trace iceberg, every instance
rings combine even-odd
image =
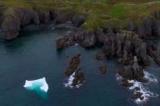
[[[34,91],[38,94],[42,96],[44,96],[44,93],[45,95],[48,91],[49,87],[46,81],[46,78],[44,77],[36,80],[26,80],[24,85],[24,89],[25,88],[28,90]]]

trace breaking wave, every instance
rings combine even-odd
[[[147,102],[150,98],[156,97],[160,96],[158,94],[154,93],[148,89],[145,85],[145,83],[134,80],[127,80],[129,84],[133,85],[127,88],[132,91],[134,96],[133,101],[137,104],[142,104]],[[144,77],[147,81],[148,80],[149,83],[158,83],[158,81],[156,77],[152,74],[148,72],[144,71]],[[123,79],[123,77],[118,74],[117,73],[116,78],[118,81],[122,81]]]
[[[75,78],[75,72],[73,73],[69,76],[64,84],[65,87],[70,88],[79,88],[83,85],[82,84],[78,84],[74,86],[73,87],[73,82]]]

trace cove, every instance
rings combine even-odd
[[[97,73],[98,67],[98,63],[95,58],[96,53],[97,49],[86,50],[78,46],[73,46],[67,49],[62,52],[57,52],[56,47],[55,41],[57,37],[61,36],[69,30],[63,29],[59,30],[50,30],[44,31],[26,32],[20,33],[24,36],[20,36],[19,38],[9,42],[0,41],[0,101],[0,105],[3,106],[64,106],[137,106],[129,98],[130,94],[128,90],[128,92],[121,86],[119,84],[116,80],[115,74],[117,70],[117,63],[112,60],[107,60],[106,63],[108,67],[108,72],[105,76],[101,76],[98,71]],[[65,88],[63,84],[64,78],[64,70],[67,64],[69,57],[81,52],[82,58],[82,62],[81,67],[83,67],[84,72],[86,76],[86,82],[81,88],[77,89],[69,89]],[[45,76],[50,88],[48,94],[48,98],[49,99],[45,100],[31,92],[26,91],[23,87],[24,81],[27,79],[37,79],[42,77]],[[159,69],[156,65],[152,65],[147,69],[155,75],[160,75]],[[159,106],[160,104],[159,97],[150,100],[146,105],[153,106]],[[151,90],[160,94],[160,89],[159,85],[153,85],[155,86],[150,85]]]

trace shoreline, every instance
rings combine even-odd
[[[90,17],[85,15],[74,13],[73,11],[55,10],[49,10],[43,11],[32,8],[17,7],[11,8],[7,8],[4,13],[2,17],[1,28],[1,37],[8,41],[13,40],[19,36],[19,33],[24,30],[35,28],[36,30],[42,27],[43,30],[51,25],[51,29],[59,29],[68,28],[72,30],[64,36],[60,36],[56,41],[57,51],[61,49],[63,53],[63,49],[75,45],[79,45],[83,48],[93,48],[99,44],[101,45],[100,50],[95,57],[98,61],[104,63],[105,60],[115,58],[118,63],[122,66],[117,72],[117,73],[124,78],[122,86],[130,86],[130,83],[127,81],[136,81],[141,83],[148,82],[145,78],[145,73],[144,71],[146,67],[150,65],[152,59],[156,64],[160,65],[160,43],[155,44],[150,38],[157,39],[160,35],[160,9],[158,8],[150,14],[146,16],[142,17],[138,17],[137,20],[141,19],[138,23],[131,20],[119,20],[123,22],[122,23],[118,21],[118,22],[113,19],[116,17],[121,19],[127,15],[123,16],[126,9],[122,8],[124,4],[113,4],[111,8],[111,13],[117,12],[117,8],[121,10],[122,9],[121,14],[118,13],[110,15],[115,17],[106,17],[110,20],[105,20],[109,24],[103,23],[103,18],[102,20],[94,14],[96,16]],[[74,67],[71,66],[73,72],[69,73],[68,78],[69,76],[68,83],[70,84],[65,86],[72,86],[72,83],[76,84],[77,83],[83,82],[84,78],[83,72],[79,74]],[[159,5],[159,2],[148,4],[142,4],[150,8],[155,5]],[[102,74],[106,72],[107,69],[104,65],[101,69]],[[73,77],[74,72],[78,73],[75,81]],[[75,65],[76,62],[81,60],[76,60],[70,65]],[[138,95],[142,100],[146,98],[141,98],[142,93]],[[95,18],[95,20],[89,19],[87,18]],[[77,78],[81,78],[82,77],[81,81]],[[123,23],[126,25],[120,25]],[[127,6],[130,4],[125,4]],[[29,26],[32,24],[34,26]],[[140,90],[142,89],[138,86]],[[95,6],[95,4],[92,5]]]

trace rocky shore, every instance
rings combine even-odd
[[[127,88],[133,86],[133,83],[129,83],[128,81],[132,80],[137,81],[143,83],[147,83],[149,80],[145,78],[145,76],[144,71],[147,66],[149,66],[152,61],[152,60],[159,65],[160,63],[159,44],[156,44],[153,39],[159,39],[159,31],[160,26],[155,25],[159,20],[156,13],[156,20],[153,20],[149,18],[148,18],[147,22],[146,19],[143,24],[135,28],[136,27],[134,25],[130,26],[126,29],[121,29],[111,28],[109,27],[105,29],[100,29],[93,31],[87,31],[83,29],[79,28],[58,39],[57,42],[57,49],[62,49],[67,48],[76,44],[79,44],[81,47],[86,48],[90,48],[95,47],[100,44],[101,46],[100,45],[101,51],[97,52],[96,59],[100,61],[105,61],[103,60],[109,59],[116,58],[117,62],[121,63],[121,67],[117,72],[123,79],[121,83],[121,85],[127,87]],[[138,90],[136,90],[133,95],[133,99],[138,99],[141,103],[141,101],[145,101],[146,96],[141,96],[144,94]],[[104,65],[100,67],[100,72],[101,74],[105,74],[107,69]],[[139,86],[135,88],[137,89],[141,89]]]
[[[58,9],[50,9],[43,11],[36,8],[19,8],[15,7],[17,8],[12,8],[2,9],[3,13],[0,17],[0,22],[1,27],[0,27],[2,35],[5,40],[10,40],[14,39],[18,37],[23,28],[27,27],[29,25],[38,25],[49,24],[60,25],[68,23],[73,27],[73,30],[64,36],[57,38],[56,42],[58,50],[62,50],[71,46],[78,44],[83,48],[91,48],[96,47],[100,44],[100,49],[96,56],[96,60],[103,61],[109,59],[115,58],[118,63],[122,66],[117,72],[123,79],[121,84],[126,87],[132,86],[134,84],[127,82],[132,80],[142,82],[146,82],[148,81],[145,77],[144,71],[147,66],[149,66],[152,60],[160,66],[160,48],[159,44],[154,41],[159,39],[160,35],[160,9],[151,12],[150,16],[141,17],[138,23],[132,20],[128,20],[124,26],[116,24],[116,25],[105,24],[105,25],[96,27],[92,29],[88,29],[82,26],[88,24],[88,18],[87,14],[80,14],[70,11],[66,11]],[[65,85],[66,87],[77,88],[84,82],[85,78],[84,74],[81,70],[80,65],[80,54],[72,57],[69,63],[69,65],[65,71],[65,75],[68,79]],[[107,66],[103,64],[99,68],[101,74],[106,74],[107,70]],[[136,92],[133,98],[139,98],[142,100],[144,99],[141,92]],[[92,21],[91,24],[96,22]],[[109,18],[108,16],[104,18]],[[137,87],[136,89],[141,89]]]
[[[11,40],[14,39],[18,37],[20,32],[26,27],[30,25],[34,25],[38,26],[43,25],[48,25],[53,24],[57,25],[69,23],[75,27],[79,27],[84,21],[85,17],[80,15],[74,15],[73,13],[69,13],[62,11],[49,10],[45,11],[41,11],[36,9],[20,8],[10,8],[3,10],[0,12],[5,12],[1,15],[0,20],[0,26],[2,39],[3,38],[7,40]]]

